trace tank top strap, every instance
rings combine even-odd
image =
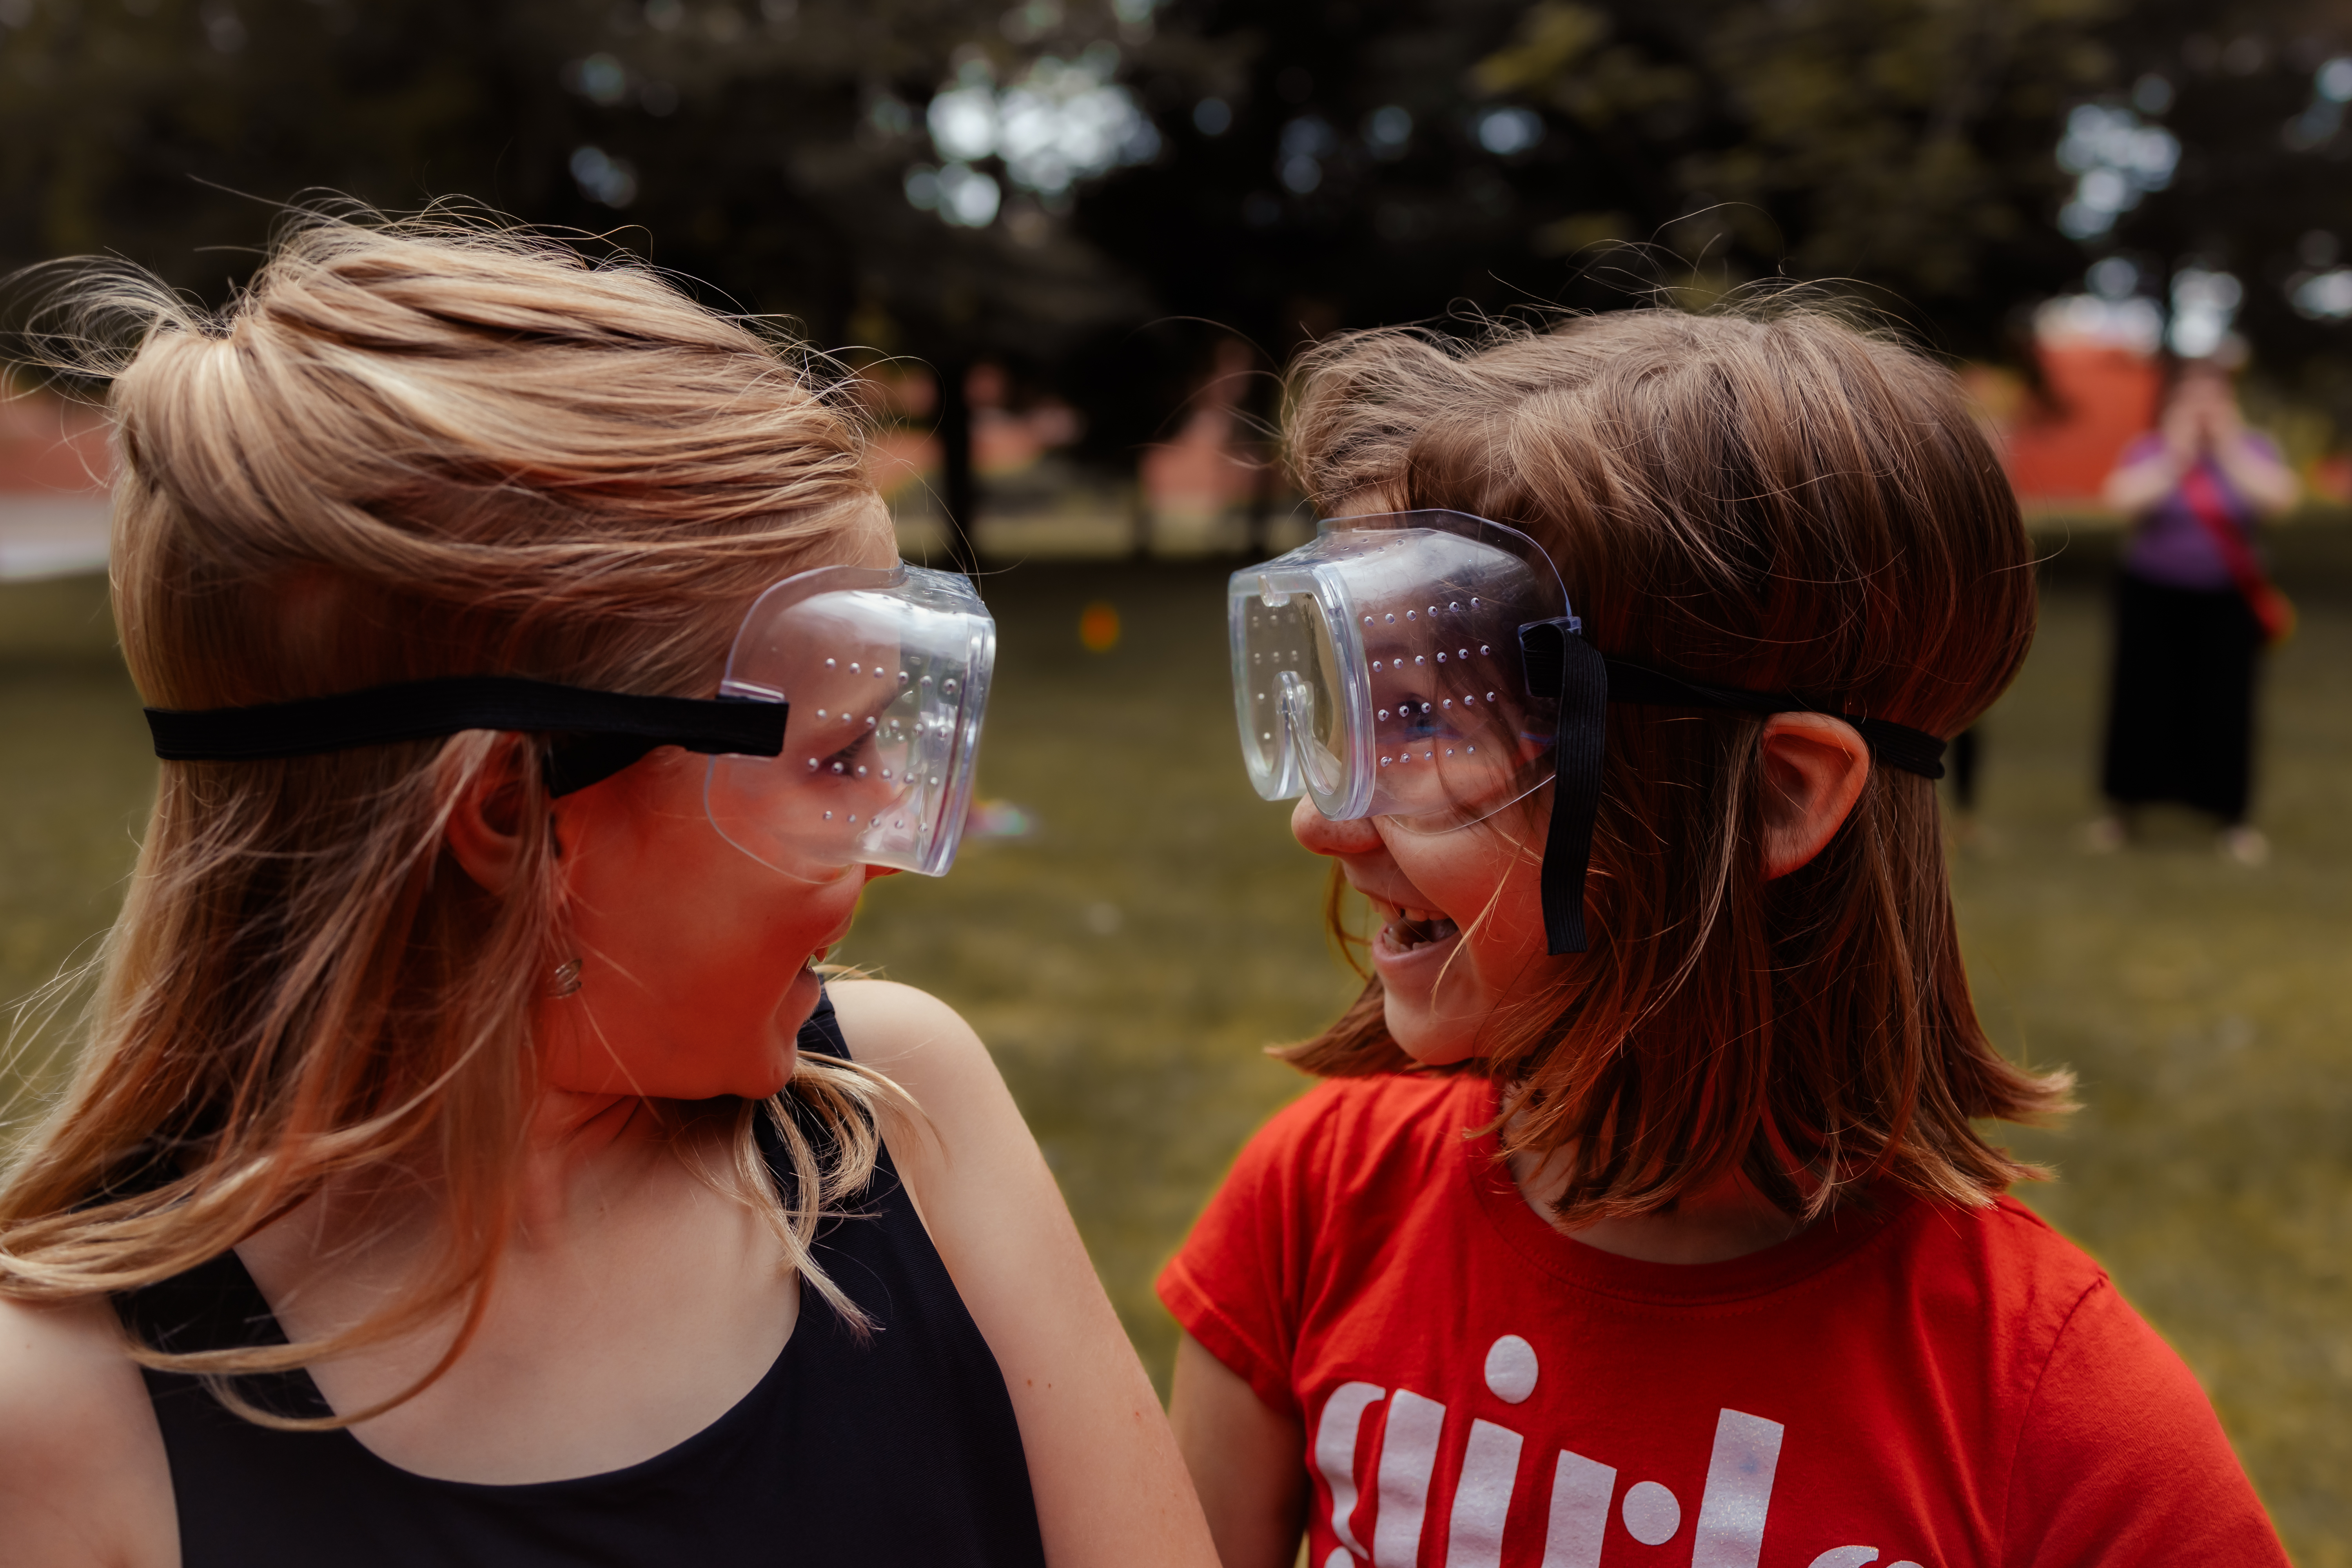
[[[787,1203],[793,1202],[796,1184],[789,1152],[766,1103],[754,1107],[753,1126],[755,1142],[778,1189]],[[803,1053],[824,1055],[845,1061],[853,1060],[829,993],[825,992],[796,1038],[796,1048]],[[817,1110],[789,1086],[772,1101],[812,1148],[821,1167],[835,1155],[836,1137]],[[866,1189],[852,1200],[855,1211],[871,1217],[885,1215],[894,1207],[906,1209],[905,1219],[920,1226],[900,1189],[899,1180],[886,1146],[879,1153],[875,1173]],[[820,1238],[832,1231],[842,1216],[835,1215],[819,1226]]]
[[[177,1276],[115,1299],[120,1317],[139,1342],[167,1353],[278,1346],[289,1342],[264,1296],[237,1255],[232,1249]],[[244,1373],[226,1380],[242,1400],[269,1414],[297,1420],[326,1416],[333,1413],[307,1371],[298,1368],[280,1373]],[[214,1394],[197,1378],[150,1373],[147,1381],[158,1398],[213,1400]]]
[[[810,1051],[850,1061],[852,1058],[829,990],[821,990],[819,1002],[811,1016],[803,1024],[796,1038],[796,1047],[802,1051]]]

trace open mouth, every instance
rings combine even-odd
[[[1394,951],[1404,952],[1447,941],[1459,934],[1458,925],[1453,920],[1433,911],[1399,909],[1394,919],[1385,927],[1383,934],[1389,946]]]

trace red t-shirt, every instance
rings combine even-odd
[[[1475,1077],[1403,1076],[1327,1083],[1277,1115],[1247,1147],[1158,1288],[1181,1326],[1307,1433],[1311,1562],[1318,1568],[1477,1568],[1486,1564],[1826,1568],[2092,1563],[2284,1564],[2284,1555],[2195,1379],[2087,1258],[2012,1200],[1976,1212],[1908,1200],[1869,1217],[1843,1212],[1764,1252],[1707,1266],[1651,1264],[1602,1252],[1559,1234],[1530,1208],[1497,1161],[1495,1137],[1463,1137],[1495,1115],[1496,1086]]]

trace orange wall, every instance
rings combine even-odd
[[[108,466],[103,416],[98,410],[37,394],[0,398],[0,493],[82,493],[105,489]]]
[[[2161,373],[2154,361],[2127,348],[2085,340],[2061,340],[2041,343],[2038,352],[2049,394],[2045,406],[2021,408],[2018,417],[2001,422],[2005,458],[2013,485],[2026,505],[2095,502],[2118,455],[2132,438],[2153,426],[2161,394]]]

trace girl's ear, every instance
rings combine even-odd
[[[500,895],[510,889],[523,858],[522,814],[527,795],[522,770],[536,763],[528,743],[517,736],[498,746],[465,787],[450,813],[445,837],[452,855],[467,876],[487,891]]]
[[[1803,867],[1818,855],[1843,824],[1868,778],[1871,763],[1868,745],[1852,725],[1833,716],[1807,712],[1780,712],[1766,719],[1761,742],[1764,766],[1763,842],[1766,879],[1777,879]]]

